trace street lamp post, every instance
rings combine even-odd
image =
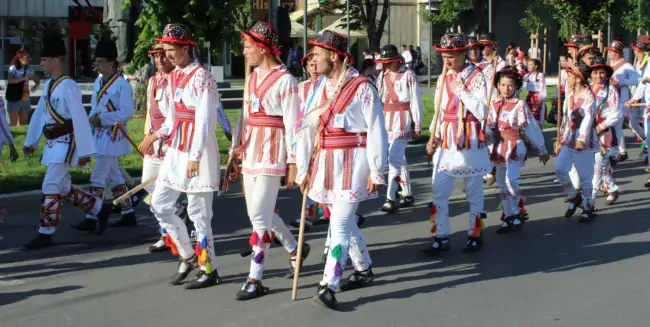
[[[431,65],[432,45],[432,27],[433,25],[431,21],[429,21],[429,36],[428,41],[429,39],[428,52],[427,50],[428,56],[428,61],[427,65],[428,69],[427,88],[431,88],[431,69],[432,69]],[[428,3],[428,10],[430,13],[431,9],[431,0],[429,0]]]

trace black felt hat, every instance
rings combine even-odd
[[[608,74],[608,79],[612,77],[613,73],[613,68],[609,65],[607,63],[606,59],[600,56],[595,56],[592,60],[592,64],[588,67],[590,67],[592,71],[598,69],[602,68],[606,70]]]
[[[395,45],[389,44],[384,46],[383,46],[380,53],[380,58],[376,60],[375,61],[375,62],[380,63],[399,62],[404,60],[400,53]]]
[[[42,46],[40,54],[40,57],[56,57],[65,56],[67,53],[64,40],[61,34],[61,29],[57,24],[53,24],[50,26],[44,26],[42,42]]]
[[[104,58],[110,61],[116,61],[118,56],[117,47],[112,35],[110,28],[105,23],[101,29],[100,41],[97,43],[95,51],[95,58]]]

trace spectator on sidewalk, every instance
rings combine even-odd
[[[10,121],[10,126],[23,126],[29,124],[29,117],[31,109],[29,81],[32,80],[35,82],[35,86],[30,89],[32,93],[40,86],[40,79],[34,73],[33,69],[29,66],[31,58],[27,50],[22,49],[16,53],[11,61],[11,65],[8,72],[8,80],[6,96],[7,100],[7,111],[9,111]]]
[[[406,45],[403,44],[401,47],[401,54],[403,58],[407,68],[411,69],[412,67],[413,61],[413,57],[411,53],[408,49]]]

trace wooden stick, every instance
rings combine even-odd
[[[632,104],[628,107],[645,107],[649,105],[646,103],[635,103],[633,104]]]
[[[546,75],[547,57],[547,41],[548,35],[547,37],[548,32],[547,28],[544,28],[544,34],[543,53],[543,73],[545,77]]]
[[[117,205],[125,200],[134,194],[143,189],[149,185],[155,182],[158,176],[155,176],[143,182],[139,185],[130,190],[121,196],[113,200],[113,205]]]
[[[137,144],[130,138],[123,125],[119,123],[115,123],[116,126],[121,132],[124,136],[129,142],[136,150],[140,155],[140,156],[144,158],[144,154],[139,150]]]
[[[494,68],[494,72],[492,77],[491,78],[490,85],[487,98],[487,110],[486,114],[484,118],[483,131],[485,132],[489,115],[493,91],[495,87],[496,67],[496,59],[495,57],[492,61],[492,65]],[[498,119],[498,115],[497,118],[495,119]]]
[[[446,80],[446,76],[448,68],[444,65],[442,73],[439,78],[443,79],[441,83],[440,91],[438,93],[435,100],[436,102],[434,110],[435,110],[431,129],[430,139],[434,139],[435,137],[437,126],[440,109],[444,90]],[[433,153],[430,157],[428,154],[429,159],[427,164],[431,165],[432,161]]]
[[[294,269],[293,283],[292,290],[292,301],[295,301],[297,297],[297,291],[298,287],[299,275],[302,263],[302,258],[304,238],[304,231],[306,215],[306,205],[309,191],[309,187],[306,187],[304,191],[302,202],[302,209],[301,213],[299,229],[298,244],[296,262]]]
[[[560,133],[562,123],[563,111],[561,97],[561,90],[564,86],[561,82],[561,75],[562,69],[561,62],[559,59],[558,64],[558,83],[557,88],[558,92],[557,105],[558,109],[557,110],[557,131],[556,142],[559,143],[560,137]]]

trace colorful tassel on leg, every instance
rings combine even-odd
[[[202,240],[196,244],[196,253],[198,258],[198,262],[199,266],[203,267],[206,274],[210,274],[212,269],[211,263],[208,254],[208,239],[205,235]]]
[[[172,254],[177,255],[179,254],[178,250],[174,243],[172,238],[171,238],[170,234],[166,234],[165,239],[165,246],[169,248],[170,248]]]
[[[430,215],[429,220],[433,225],[430,231],[432,232],[430,233],[435,233],[437,229],[435,220],[435,216],[437,211],[437,209],[436,205],[432,202],[431,201],[428,205],[430,209]]]

